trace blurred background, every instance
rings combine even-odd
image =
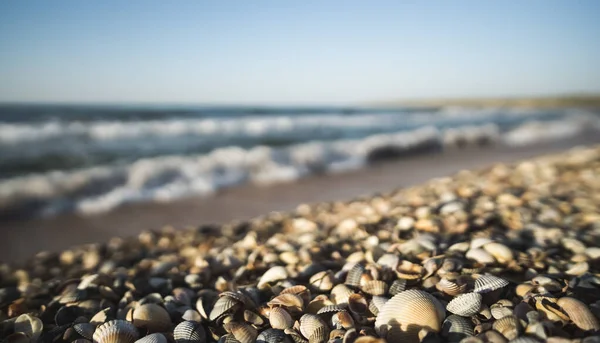
[[[268,211],[292,209],[298,203],[341,199],[405,186],[457,171],[600,142],[600,1],[452,1],[229,1],[225,2],[103,1],[5,1],[0,4],[0,229],[6,236],[3,260],[44,248],[83,243],[170,224],[181,226],[248,218]],[[41,246],[27,241],[33,235],[45,242]]]

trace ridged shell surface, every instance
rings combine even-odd
[[[445,315],[445,310],[439,301],[429,293],[417,290],[408,290],[398,294],[385,303],[378,315],[375,322],[375,329],[380,336],[384,336],[390,342],[401,342],[407,340],[414,341],[418,341],[418,333],[423,327],[438,333],[441,329],[441,325]]]
[[[345,284],[352,286],[358,287],[360,284],[360,280],[365,268],[362,264],[358,263],[352,267],[348,272],[348,273],[346,277]]]
[[[256,342],[259,343],[293,343],[290,337],[286,335],[284,331],[276,329],[268,329],[261,332],[258,336]]]
[[[521,324],[519,320],[516,316],[507,316],[497,320],[493,322],[492,328],[500,333],[509,340],[513,340],[519,336],[522,330]]]
[[[162,307],[156,304],[149,303],[137,307],[133,313],[133,324],[138,328],[146,331],[150,333],[168,331],[172,325],[171,319],[167,311]]]
[[[454,314],[466,317],[472,316],[478,313],[481,307],[482,303],[482,297],[480,293],[470,293],[462,294],[456,297],[449,302],[446,308],[448,311]]]
[[[367,281],[362,287],[362,291],[368,294],[373,295],[381,296],[386,294],[388,290],[388,286],[387,285],[384,281],[380,280],[370,280],[372,281]]]
[[[160,333],[155,333],[148,335],[137,340],[135,343],[168,343],[168,341],[164,335]]]
[[[94,343],[133,343],[139,336],[137,328],[132,324],[123,320],[112,320],[97,327],[92,338]]]
[[[258,333],[256,329],[250,325],[243,323],[230,322],[224,325],[225,329],[231,332],[238,341],[242,343],[253,343],[257,339]]]
[[[95,331],[96,327],[94,324],[86,323],[81,323],[73,325],[73,328],[78,334],[87,339],[93,339],[93,335]]]
[[[482,275],[475,280],[474,288],[474,292],[481,293],[485,293],[493,291],[507,286],[509,282],[499,277],[490,275]]]
[[[210,312],[209,316],[209,320],[213,321],[215,320],[224,314],[234,310],[243,303],[237,299],[227,296],[223,296],[218,299]]]
[[[557,300],[557,305],[568,315],[570,319],[576,326],[585,331],[590,330],[600,330],[600,325],[596,317],[590,311],[586,304],[574,298],[568,297],[564,297]]]
[[[453,314],[447,317],[443,322],[442,327],[441,336],[446,338],[450,342],[460,342],[463,338],[468,337],[474,335],[473,324],[471,320],[467,318]]]
[[[406,288],[407,281],[404,279],[398,279],[394,281],[389,288],[389,292],[391,296],[393,296],[405,290]]]
[[[304,314],[300,319],[300,332],[305,338],[309,339],[314,333],[316,329],[321,327],[328,328],[327,324],[319,317],[315,315],[308,314]],[[328,331],[327,334],[328,336]]]
[[[287,328],[291,328],[294,324],[294,320],[287,310],[281,307],[276,307],[271,309],[269,316],[269,321],[272,328],[277,329],[283,330]]]
[[[206,341],[206,332],[204,328],[201,323],[188,321],[183,321],[174,328],[173,335],[175,342],[180,343],[201,343]]]

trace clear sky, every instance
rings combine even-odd
[[[283,103],[298,104],[321,103],[348,103],[411,98],[539,95],[578,92],[600,92],[600,1],[507,0],[495,1],[294,1],[290,0],[256,1],[183,1],[116,1],[0,0],[0,101],[208,103]]]

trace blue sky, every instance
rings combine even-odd
[[[578,92],[600,92],[600,1],[535,1],[161,1],[9,1],[0,1],[0,101],[204,103],[252,103],[279,104],[354,103],[409,98],[470,97],[539,95]]]

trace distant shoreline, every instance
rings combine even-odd
[[[456,98],[434,99],[420,99],[406,100],[388,101],[380,102],[374,105],[381,106],[400,106],[423,107],[459,106],[476,107],[508,107],[531,108],[563,108],[568,107],[591,108],[600,109],[600,94],[596,95],[575,95],[553,96],[527,97],[483,98]]]

